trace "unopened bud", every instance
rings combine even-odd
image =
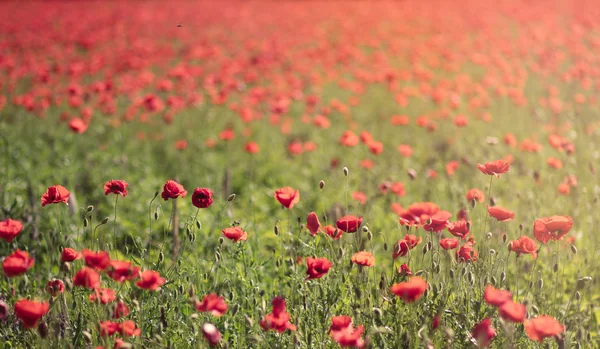
[[[236,195],[234,192],[233,194],[229,195],[227,199],[228,202],[231,202],[235,200],[236,196]]]
[[[322,189],[324,188],[325,184],[325,183],[322,179],[319,183],[319,188]]]
[[[164,254],[162,251],[159,253],[158,262],[161,263],[164,261]]]
[[[48,325],[45,321],[41,321],[38,326],[38,332],[41,338],[46,338],[48,334]]]
[[[572,253],[576,255],[578,251],[576,247],[575,246],[571,244],[570,246],[571,250]]]
[[[507,239],[507,234],[504,234],[502,235],[503,243],[506,243]]]
[[[558,272],[559,266],[557,262],[556,264],[554,264],[553,268],[553,272],[556,272],[554,273]]]
[[[500,276],[501,276],[500,279],[501,282],[504,282],[506,279],[506,273],[503,271]]]
[[[371,241],[373,237],[373,235],[371,231],[368,231],[367,233],[367,237],[368,241]]]
[[[83,224],[83,225],[85,229],[88,225],[88,221],[87,216],[85,219],[84,217]]]
[[[277,237],[279,234],[279,230],[277,225],[275,225],[274,228],[274,233]]]
[[[471,207],[474,208],[475,208],[476,204],[476,200],[475,199],[471,199]]]
[[[578,302],[581,298],[581,295],[579,291],[576,291],[575,296],[575,297]]]
[[[543,279],[539,278],[541,279],[538,279],[537,285],[540,290],[543,288],[543,283],[544,285]]]
[[[491,239],[492,237],[492,233],[490,232],[489,231],[486,235],[487,239]]]
[[[101,222],[101,225],[103,225],[107,223],[109,219],[109,217],[104,218]]]
[[[388,246],[387,242],[384,242],[383,249],[384,247],[384,251],[387,251],[388,250]]]
[[[410,179],[413,180],[416,178],[417,174],[415,170],[413,169],[408,169],[408,171],[407,172]]]
[[[345,176],[348,176],[349,172],[348,168],[346,167],[344,167],[343,170]]]
[[[89,205],[86,210],[88,212],[92,212],[94,210],[94,206],[93,205]]]

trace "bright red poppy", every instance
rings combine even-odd
[[[394,248],[393,257],[395,260],[399,256],[404,256],[411,250],[415,247],[422,242],[422,238],[411,234],[407,234],[404,238],[398,241]]]
[[[482,203],[485,201],[485,195],[482,190],[475,188],[471,188],[473,189],[468,190],[465,196],[468,202],[475,201]]]
[[[411,205],[405,210],[399,214],[399,221],[401,225],[416,226],[421,226],[422,224],[426,224],[430,217],[440,211],[439,207],[435,204],[430,202],[419,202]]]
[[[83,257],[87,266],[99,271],[107,269],[110,264],[110,257],[108,252],[103,251],[95,252],[87,249],[83,249],[82,252]]]
[[[127,186],[128,188],[128,183],[122,180],[111,180],[107,182],[106,182],[104,186],[104,191],[105,195],[113,194],[120,195],[124,197],[128,195]]]
[[[406,282],[402,282],[391,286],[390,290],[394,295],[398,296],[403,299],[406,303],[410,303],[416,301],[421,298],[427,289],[428,285],[426,281],[419,277],[415,276],[410,279]]]
[[[332,324],[331,324],[328,332],[334,341],[342,347],[365,348],[365,341],[361,338],[364,331],[364,326],[361,325],[355,328],[352,323],[352,319],[348,316],[336,316],[332,318]]]
[[[320,278],[326,274],[329,270],[333,264],[326,258],[315,258],[307,257],[306,260],[307,266],[307,270],[306,274],[308,275],[307,279],[315,279]]]
[[[100,275],[93,269],[88,267],[84,267],[77,272],[76,272],[73,278],[73,285],[78,286],[84,287],[90,289],[94,289],[100,287]]]
[[[161,196],[166,202],[169,199],[175,199],[179,197],[184,198],[187,194],[187,192],[182,185],[178,183],[173,180],[168,180],[165,184],[162,191]]]
[[[446,228],[450,218],[453,217],[451,213],[447,211],[439,211],[429,217],[429,220],[423,225],[423,229],[429,232],[439,232]]]
[[[0,221],[0,238],[4,240],[9,243],[17,236],[19,235],[23,228],[23,224],[19,221],[8,218],[4,221]]]
[[[292,209],[294,205],[298,203],[300,199],[300,194],[299,190],[294,189],[291,187],[287,186],[279,189],[275,191],[274,196],[278,201],[281,205],[288,209]]]
[[[105,305],[112,302],[116,299],[116,295],[114,290],[107,288],[97,288],[93,290],[93,291],[89,296],[88,298],[90,302],[95,302],[97,301],[104,305]]]
[[[285,299],[282,297],[275,297],[272,301],[272,312],[264,316],[264,317],[260,322],[261,327],[266,331],[270,330],[274,330],[281,333],[287,330],[294,331],[296,330],[296,326],[295,326],[289,322],[291,316],[287,313]]]
[[[248,237],[248,234],[238,226],[234,226],[236,227],[230,227],[223,230],[222,231],[223,235],[227,238],[237,243],[239,241],[246,241]]]
[[[333,226],[329,225],[328,225],[323,228],[323,229],[325,233],[333,239],[335,240],[339,240],[340,239],[344,232],[344,231]]]
[[[228,309],[227,305],[223,298],[215,294],[208,294],[203,298],[202,302],[196,301],[195,307],[197,311],[204,312],[210,312],[213,316],[218,317],[222,316]]]
[[[446,250],[452,250],[457,248],[459,244],[459,240],[455,238],[444,238],[439,241],[441,247]]]
[[[469,261],[472,262],[476,262],[478,259],[478,253],[469,242],[459,248],[456,252],[456,258],[458,262],[465,262]]]
[[[130,314],[130,310],[126,303],[122,301],[118,301],[115,305],[113,311],[113,319],[117,319],[128,316]]]
[[[125,261],[111,260],[109,266],[107,270],[107,275],[112,279],[119,282],[123,282],[127,280],[131,280],[135,279],[139,276],[140,268],[139,266],[135,266],[130,262]]]
[[[17,249],[10,255],[5,258],[2,264],[2,267],[5,275],[10,278],[13,277],[18,276],[23,274],[34,265],[34,259],[29,256],[28,252]]]
[[[531,254],[534,260],[537,258],[537,249],[538,247],[534,240],[526,236],[522,236],[515,240],[511,241],[509,246],[512,251],[517,253],[517,257],[523,254]]]
[[[69,199],[70,193],[67,189],[60,185],[54,185],[56,186],[49,187],[46,192],[42,195],[41,199],[42,207],[46,206],[46,205],[55,203],[59,203],[63,202],[68,205],[68,201]]]
[[[52,279],[54,280],[49,280],[46,285],[46,291],[53,297],[55,297],[64,292],[64,284],[62,280],[56,279]]]
[[[557,241],[562,239],[571,229],[573,225],[572,217],[555,215],[550,217],[545,217],[535,220],[533,228],[534,237],[539,241],[544,244],[551,240]]]
[[[451,222],[447,224],[447,230],[453,235],[462,239],[466,239],[469,234],[470,225],[469,221],[460,220],[455,222]]]
[[[502,222],[506,222],[511,220],[514,219],[514,212],[511,211],[503,207],[497,206],[489,206],[488,204],[487,208],[489,215],[494,218],[498,221]]]
[[[486,318],[474,326],[471,333],[472,337],[476,340],[478,348],[484,348],[488,347],[493,339],[496,335],[495,329],[492,325],[490,318]]]
[[[79,252],[74,249],[70,248],[66,248],[65,247],[61,253],[61,261],[64,262],[71,262],[75,260],[83,258],[83,255]]]
[[[509,171],[510,167],[509,163],[503,159],[499,159],[491,162],[487,162],[484,164],[478,164],[477,167],[481,172],[487,175],[493,175],[497,177],[500,175],[505,173]]]
[[[530,320],[524,322],[525,331],[528,337],[534,341],[543,342],[545,338],[558,336],[564,332],[564,326],[558,322],[555,318],[546,315],[542,315]]]
[[[512,295],[509,291],[497,289],[491,285],[487,285],[484,291],[484,299],[487,304],[498,307],[507,302],[511,300]]]
[[[136,282],[136,286],[140,288],[155,291],[166,282],[166,279],[161,277],[159,273],[151,270],[147,270],[141,273],[140,280]]]
[[[15,316],[22,322],[24,329],[33,328],[37,325],[41,318],[47,314],[49,310],[49,304],[46,302],[40,302],[22,299],[15,303],[14,308]]]
[[[525,320],[526,314],[526,307],[519,303],[514,302],[510,300],[501,305],[498,309],[500,315],[504,320],[513,322],[517,323],[521,323]]]
[[[358,265],[363,266],[374,266],[375,264],[375,259],[373,255],[370,252],[366,251],[362,251],[355,253],[351,258],[351,262]]]
[[[352,215],[348,215],[348,216],[341,217],[341,218],[337,220],[336,225],[337,228],[347,233],[352,233],[357,231],[360,227],[362,223],[362,217],[357,217]]]
[[[306,226],[312,236],[316,236],[319,231],[320,231],[321,227],[318,216],[315,212],[311,212],[307,217]]]

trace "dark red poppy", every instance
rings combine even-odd
[[[315,279],[320,278],[326,274],[329,270],[333,264],[332,262],[325,258],[316,258],[306,257],[307,269],[307,275],[308,275],[307,279]]]
[[[89,296],[88,298],[90,302],[95,302],[98,300],[100,303],[105,305],[112,302],[116,299],[115,291],[111,289],[107,288],[96,288]]]
[[[103,251],[95,252],[87,249],[83,249],[82,252],[83,257],[87,266],[99,271],[107,269],[110,264],[110,257],[108,252]]]
[[[315,212],[311,212],[307,217],[307,221],[306,226],[312,236],[316,236],[319,231],[320,231],[321,227],[317,214]]]
[[[483,173],[487,175],[493,175],[497,177],[501,174],[503,174],[509,171],[510,167],[509,163],[501,158],[500,160],[496,160],[491,162],[487,162],[484,164],[478,164],[477,166],[479,170]]]
[[[161,277],[159,273],[155,271],[147,270],[141,273],[141,279],[136,282],[136,286],[140,288],[155,291],[166,282],[166,279]]]
[[[193,193],[192,196],[192,202],[195,207],[200,208],[206,208],[210,206],[213,202],[213,191],[207,188],[196,188]]]
[[[42,207],[43,207],[49,204],[55,203],[59,203],[63,202],[68,205],[68,201],[69,199],[70,193],[67,189],[60,185],[54,185],[56,186],[49,187],[46,192],[42,195],[41,199]]]
[[[358,265],[363,266],[374,266],[375,264],[375,259],[373,255],[370,252],[366,251],[362,251],[355,253],[351,258],[351,262]]]
[[[469,261],[474,262],[478,260],[478,252],[473,248],[472,244],[468,243],[466,243],[466,244],[460,247],[456,252],[456,258],[458,262],[465,262]]]
[[[17,249],[10,255],[5,258],[2,264],[2,266],[4,273],[7,277],[13,277],[18,276],[23,274],[34,265],[34,259],[29,256],[28,252]]]
[[[126,280],[131,280],[135,279],[139,276],[140,266],[134,266],[131,262],[111,260],[107,271],[107,275],[112,279],[119,282],[123,282]]]
[[[234,241],[235,242],[242,241],[246,241],[248,236],[247,232],[243,231],[240,227],[236,226],[234,227],[230,227],[223,230],[222,231],[223,235],[227,238]]]
[[[0,221],[0,238],[4,240],[9,243],[21,232],[23,228],[23,224],[19,221],[8,218],[4,221]]]
[[[113,318],[116,319],[128,316],[130,312],[130,310],[126,303],[122,301],[118,301],[115,305],[113,311]]]
[[[84,267],[74,274],[73,281],[73,285],[78,286],[84,287],[90,289],[94,289],[100,287],[100,275],[93,269],[88,267]]]
[[[33,328],[36,326],[43,316],[47,314],[49,310],[49,304],[46,302],[39,302],[23,299],[21,299],[15,303],[14,308],[15,316],[22,322],[24,329]]]
[[[407,264],[403,263],[399,268],[398,270],[398,274],[402,276],[412,276],[412,273],[410,269]]]
[[[487,206],[487,209],[490,216],[501,222],[506,222],[512,220],[514,217],[514,212],[511,211],[503,207],[497,206]]]
[[[74,118],[69,121],[69,127],[73,132],[78,134],[82,134],[88,129],[88,125],[83,119],[79,118]]]
[[[422,238],[411,234],[407,234],[403,239],[399,240],[397,244],[394,247],[393,258],[395,259],[399,256],[404,256],[412,249],[422,242]]]
[[[70,248],[64,248],[61,254],[61,261],[64,262],[71,262],[75,260],[83,258],[83,255],[79,252],[74,249]]]
[[[210,312],[213,316],[218,317],[222,316],[229,309],[223,298],[215,294],[208,294],[203,298],[202,302],[196,301],[195,307],[197,311],[204,312]]]
[[[128,183],[122,180],[111,180],[107,182],[106,182],[104,186],[104,191],[105,195],[113,194],[120,195],[124,197],[128,195],[127,186],[128,188]]]
[[[439,211],[440,211],[439,207],[435,204],[430,202],[421,202],[419,203],[415,203],[411,205],[405,210],[399,214],[399,221],[401,225],[416,226],[421,226],[422,224],[426,224],[430,217]]]
[[[452,250],[458,247],[459,243],[459,240],[455,238],[444,238],[439,241],[441,247],[446,250]]]
[[[356,232],[360,227],[362,223],[362,217],[357,217],[352,215],[348,215],[341,218],[337,220],[336,225],[337,228],[347,233],[349,233]]]
[[[447,228],[449,232],[453,235],[462,239],[466,239],[469,234],[470,222],[461,220],[454,222],[448,223]]]
[[[213,324],[209,323],[205,323],[202,327],[202,330],[204,338],[208,341],[210,346],[214,346],[218,345],[222,338],[222,336],[218,329]]]
[[[360,325],[354,329],[351,318],[348,316],[336,316],[332,318],[332,324],[331,324],[328,332],[334,341],[342,347],[365,348],[365,341],[361,338],[364,331],[364,326]]]
[[[281,205],[288,209],[292,209],[294,205],[298,203],[300,198],[300,194],[299,190],[294,189],[291,187],[287,186],[279,189],[275,191],[274,196],[278,201]]]
[[[510,300],[501,305],[498,309],[500,315],[504,320],[513,322],[517,323],[521,323],[525,320],[526,314],[526,307],[519,303],[514,302]]]
[[[260,322],[261,327],[266,331],[270,330],[274,330],[281,333],[287,330],[295,331],[297,327],[289,322],[291,316],[287,313],[285,299],[282,297],[275,297],[272,301],[272,312],[264,316],[264,317]]]
[[[165,184],[162,191],[161,196],[166,202],[169,199],[175,199],[179,197],[184,198],[187,194],[187,192],[182,185],[178,183],[173,180],[168,180]]]
[[[451,212],[445,211],[438,211],[430,217],[426,224],[423,225],[423,229],[429,232],[439,232],[446,228],[449,220],[452,216]]]
[[[474,326],[471,333],[472,337],[476,340],[478,348],[484,348],[489,346],[492,340],[496,336],[496,332],[489,318],[486,318]]]
[[[120,331],[120,327],[121,328],[120,324],[112,321],[103,321],[99,323],[100,331],[100,335],[103,336],[111,336]]]
[[[406,303],[410,303],[419,300],[424,293],[427,289],[428,285],[426,281],[419,277],[416,276],[409,279],[409,281],[398,283],[391,286],[390,290],[394,295],[398,296],[403,299]]]
[[[537,249],[538,247],[534,240],[526,236],[522,236],[515,240],[511,241],[509,245],[511,250],[512,251],[517,253],[517,257],[523,254],[531,254],[534,260],[537,256]]]

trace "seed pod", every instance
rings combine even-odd
[[[322,179],[319,183],[320,190],[321,189],[323,189],[325,185],[325,183]]]
[[[228,202],[231,202],[235,200],[236,196],[236,195],[234,192],[233,194],[229,195],[227,199]]]
[[[493,238],[492,237],[492,233],[490,232],[489,232],[486,234],[486,238],[489,239]]]
[[[576,255],[578,251],[576,247],[575,246],[571,244],[570,247],[571,248],[571,252],[575,255]]]
[[[349,172],[348,168],[346,167],[344,167],[343,170],[345,176],[348,176]]]

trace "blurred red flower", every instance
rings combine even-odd
[[[68,205],[68,201],[69,199],[70,193],[67,189],[60,185],[55,185],[47,189],[46,193],[42,195],[41,199],[42,207],[43,207],[49,204],[55,203],[59,203],[63,202]]]
[[[403,299],[406,303],[410,303],[419,300],[424,293],[427,289],[428,285],[426,281],[419,277],[416,276],[409,279],[409,281],[396,284],[392,285],[390,289],[391,293]]]
[[[300,198],[300,194],[299,190],[294,189],[291,187],[287,186],[279,189],[275,191],[274,196],[278,201],[281,205],[288,209],[292,209],[294,205],[298,203]]]

